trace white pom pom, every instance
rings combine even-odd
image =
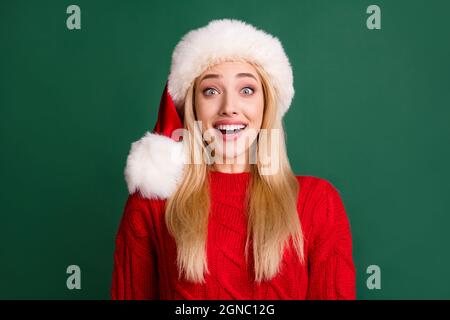
[[[147,132],[144,137],[132,144],[130,152],[128,156],[125,171],[125,178],[128,188],[129,194],[139,191],[145,198],[156,198],[165,199],[174,193],[182,177],[184,165],[183,148],[183,142],[177,142],[165,136]]]

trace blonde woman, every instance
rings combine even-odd
[[[279,39],[238,19],[212,20],[207,26],[188,32],[175,47],[169,77],[161,100],[157,123],[153,131],[132,145],[124,172],[130,193],[117,234],[111,295],[115,299],[355,299],[355,269],[352,256],[352,241],[349,223],[339,191],[326,179],[310,176],[297,176],[292,172],[286,152],[282,118],[290,106],[294,94],[292,69]]]

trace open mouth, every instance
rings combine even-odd
[[[237,134],[246,129],[247,127],[247,125],[241,124],[237,124],[235,125],[220,125],[214,126],[215,129],[220,131],[222,134],[226,135],[230,135]]]

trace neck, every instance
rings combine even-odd
[[[248,152],[244,152],[244,153],[237,156],[233,158],[220,158],[225,161],[214,162],[211,166],[211,170],[226,173],[237,173],[250,172],[251,168],[249,162]]]
[[[225,173],[235,173],[250,172],[250,165],[248,164],[234,164],[236,163],[230,164],[218,164],[216,163],[211,166],[211,170],[220,172]]]

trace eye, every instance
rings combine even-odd
[[[203,93],[208,96],[215,94],[210,92],[213,91],[217,92],[217,90],[213,88],[205,88],[207,89],[203,90]]]
[[[240,91],[247,95],[249,95],[253,93],[255,91],[250,87],[246,87],[244,88]]]

